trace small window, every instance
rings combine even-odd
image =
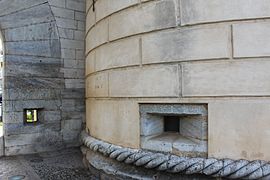
[[[149,150],[163,152],[167,153],[167,152],[182,156],[197,157],[207,157],[208,131],[208,121],[207,119],[208,115],[207,104],[140,104],[141,134],[141,148]]]
[[[179,117],[177,116],[164,116],[164,132],[170,132],[175,133],[173,132],[178,133],[179,133]]]
[[[26,124],[30,124],[37,123],[38,121],[38,109],[25,109],[24,112],[24,121]]]

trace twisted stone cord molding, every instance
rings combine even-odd
[[[201,174],[214,177],[237,179],[270,179],[270,163],[265,161],[257,160],[253,161],[243,160],[219,159],[211,158],[207,159],[205,158],[201,158],[181,157],[174,155],[159,153],[150,152],[136,149],[126,148],[107,143],[96,139],[90,136],[85,132],[82,133],[82,138],[84,145],[91,149],[93,151],[101,153],[105,156],[109,157],[118,161],[137,166],[141,166],[150,169],[154,169],[160,171],[165,171],[171,173],[180,173],[189,175],[194,174]]]

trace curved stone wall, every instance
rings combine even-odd
[[[269,79],[270,57],[270,5],[268,1],[222,0],[217,3],[209,0],[120,0],[113,3],[109,0],[97,0],[94,6],[90,0],[87,3],[86,38],[86,84],[87,110],[86,114],[87,124],[87,131],[94,137],[118,145],[134,148],[141,148],[140,135],[141,126],[140,121],[139,104],[146,103],[185,103],[198,104],[202,103],[208,105],[208,157],[255,160],[253,159],[270,160],[269,150],[270,146],[269,124],[270,92]]]

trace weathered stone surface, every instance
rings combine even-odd
[[[12,76],[7,76],[6,79],[7,80],[6,85],[9,89],[23,88],[23,89],[27,87],[27,88],[32,89],[50,89],[50,88],[54,89],[58,89],[63,88],[63,79],[57,78],[36,78],[24,77],[20,78]]]
[[[270,68],[270,62],[266,60],[251,60],[247,61],[240,61],[228,62],[224,61],[220,62],[203,63],[189,64],[187,63],[183,65],[183,96],[244,96],[254,96],[269,95],[270,89],[269,83],[265,83],[270,79],[270,74],[268,69]]]
[[[46,40],[42,41],[36,41],[12,42],[7,42],[5,47],[7,48],[5,49],[7,54],[16,55],[24,55],[50,57],[60,57],[60,45],[59,40]]]
[[[93,75],[89,76],[86,80],[86,97],[107,97],[109,92],[108,79],[109,78],[108,73],[104,72]]]
[[[62,121],[62,127],[63,129],[76,130],[81,131],[82,127],[82,121],[79,119],[75,119],[71,120],[68,120]]]
[[[95,70],[95,51],[90,52],[87,56],[85,62],[86,60],[85,67],[85,75],[87,76],[89,74],[94,72]]]
[[[31,78],[35,76],[43,78],[59,78],[63,77],[63,75],[60,71],[61,64],[53,63],[44,63],[37,60],[36,61],[38,62],[32,62],[30,63],[26,62],[22,63],[22,58],[21,60],[20,58],[21,62],[13,62],[9,61],[7,62],[7,66],[5,70],[5,75],[8,76],[18,76],[21,78],[25,77],[30,78]]]
[[[59,17],[67,18],[72,19],[74,19],[75,15],[75,12],[73,10],[56,7],[52,6],[51,9],[54,15],[54,16]]]
[[[48,1],[46,0],[11,0],[7,1],[1,1],[0,4],[0,16],[7,15],[15,12],[24,10],[25,9],[29,9],[27,8],[31,7],[46,3]],[[9,5],[12,3],[12,6]]]
[[[86,12],[90,10],[89,9],[92,5],[93,1],[91,0],[86,0]]]
[[[140,58],[139,39],[137,38],[130,38],[132,39],[123,40],[108,44],[101,47],[96,50],[96,71],[112,68],[127,66],[138,65],[140,64]]]
[[[1,16],[0,19],[1,24],[1,28],[5,29],[8,28],[12,28],[19,27],[27,25],[36,24],[40,23],[53,21],[54,19],[51,11],[50,8],[47,3],[36,6],[31,7],[33,8],[28,8],[20,11],[16,11],[16,13],[9,14],[5,16]],[[32,2],[34,1],[29,1]]]
[[[59,89],[48,89],[48,87],[46,88],[25,88],[20,89],[19,87],[15,87],[14,89],[5,89],[4,93],[5,99],[12,100],[22,100],[39,99],[39,100],[46,99],[59,99],[61,96],[61,90]]]
[[[138,104],[133,101],[126,101],[104,100],[93,100],[87,99],[87,108],[86,112],[88,128],[90,131],[92,136],[97,137],[102,140],[110,142],[114,144],[121,145],[128,147],[139,148],[140,135],[139,116]]]
[[[40,122],[40,124],[32,125],[26,125],[22,122],[18,123],[5,123],[5,126],[4,133],[10,135],[28,134],[41,133],[43,133],[49,130],[54,131],[60,131],[61,129],[61,124],[59,120],[58,122],[50,123],[48,123]],[[22,119],[22,118],[23,117],[19,118]],[[14,147],[16,145],[15,143]]]
[[[255,160],[257,159],[269,161],[270,160],[269,151],[270,144],[269,129],[269,116],[270,100],[230,100],[218,101],[209,103],[209,119],[209,157],[224,158],[240,159],[241,158],[251,160]]]
[[[135,7],[130,9],[111,16],[109,23],[109,39],[112,40],[140,33],[147,32],[152,30],[163,29],[176,26],[176,10],[177,10],[176,6],[175,1],[171,0],[166,0],[164,1],[160,1],[156,2],[154,1],[151,3],[142,5],[142,7]]]
[[[30,109],[37,108],[41,109],[43,108],[46,110],[59,110],[61,105],[61,101],[59,100],[20,100],[18,101],[5,101],[5,111],[8,112],[14,112],[19,111],[19,112],[23,110],[23,109],[30,108]]]
[[[110,81],[109,82],[109,96],[114,97],[178,97],[180,92],[179,87],[178,66],[172,66],[163,66],[152,68],[146,68],[123,70],[119,70],[111,72],[109,76]],[[154,77],[160,77],[154,81],[153,79]]]
[[[45,145],[48,143],[49,146],[52,146],[55,142],[55,147],[57,147],[57,144],[61,143],[61,134],[60,136],[59,132],[55,132],[48,130],[47,129],[46,133],[42,133],[24,134],[12,135],[6,136],[4,140],[5,142],[5,146],[7,147],[27,145]]]
[[[68,0],[67,2],[66,0],[66,7],[69,9],[71,9],[84,12],[85,10],[85,1],[72,0]]]
[[[233,25],[233,35],[234,53],[234,57],[255,57],[266,56],[270,56],[270,24],[269,22],[267,23],[255,23],[237,24]]]
[[[116,1],[113,3],[112,4],[110,0],[100,0],[95,3],[96,10],[96,15],[97,21],[98,21],[103,18],[108,16],[109,15],[122,9],[126,8],[135,4],[139,3],[139,0],[120,0]]]
[[[142,36],[142,63],[145,64],[165,62],[195,60],[203,59],[207,59],[228,58],[230,55],[229,47],[230,43],[229,38],[230,32],[228,27],[220,26],[221,27],[207,28],[193,28],[176,30],[150,34],[148,35]]]
[[[196,140],[200,141],[205,140],[207,140],[208,136],[208,132],[207,128],[208,126],[207,121],[207,117],[197,116],[187,116],[189,115],[178,118],[180,122],[179,126],[179,130],[181,135],[192,139],[196,141]]]
[[[36,40],[45,40],[58,39],[57,31],[56,27],[55,22],[46,23],[48,22],[44,23],[33,25],[22,27],[10,29],[5,31],[5,41],[11,41]]]
[[[104,19],[106,20],[101,21],[95,26],[90,30],[86,36],[86,53],[87,53],[92,49],[108,41],[108,19]]]
[[[270,17],[270,2],[267,0],[256,0],[258,1],[250,0],[222,0],[218,2],[210,0],[181,0],[181,15],[182,13],[181,21],[183,25],[188,24],[205,23],[210,22],[225,21],[243,19],[252,19]]]

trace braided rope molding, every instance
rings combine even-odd
[[[81,135],[84,145],[89,148],[93,151],[101,153],[105,156],[127,164],[131,164],[137,166],[144,167],[148,169],[154,169],[159,171],[163,171],[171,173],[180,173],[189,175],[194,174],[201,174],[214,177],[226,178],[235,179],[270,179],[270,162],[263,161],[261,160],[249,161],[241,159],[241,160],[222,159],[208,158],[210,159],[202,158],[198,158],[182,157],[174,155],[159,153],[150,152],[137,149],[126,148],[108,143],[94,138],[89,136],[84,130]]]

